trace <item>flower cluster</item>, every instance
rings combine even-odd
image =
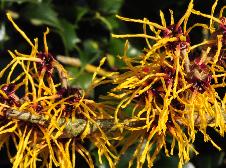
[[[172,10],[171,12],[171,21],[168,26],[165,20],[164,15],[161,11],[160,13],[162,25],[152,22],[145,18],[143,20],[133,19],[117,16],[121,20],[143,24],[143,34],[112,35],[117,38],[141,37],[146,40],[148,48],[145,48],[143,54],[136,57],[128,57],[126,53],[128,47],[128,43],[126,43],[124,54],[121,58],[126,65],[127,71],[116,76],[112,83],[116,85],[109,93],[109,97],[119,102],[115,112],[115,122],[119,129],[124,130],[126,135],[123,141],[129,143],[120,143],[124,146],[120,152],[122,154],[132,145],[139,142],[129,163],[129,167],[131,167],[135,159],[137,167],[142,167],[146,160],[150,168],[161,149],[164,149],[167,156],[173,155],[177,151],[179,158],[179,163],[178,167],[182,167],[190,159],[189,155],[192,151],[198,153],[193,146],[197,131],[202,133],[205,141],[210,141],[216,148],[220,150],[220,146],[216,145],[206,131],[207,127],[212,127],[223,137],[225,132],[226,94],[222,97],[218,96],[217,88],[222,90],[226,86],[225,55],[225,36],[226,30],[225,17],[222,16],[225,7],[221,9],[219,17],[214,17],[214,13],[217,1],[214,3],[210,16],[194,9],[193,4],[193,0],[191,0],[187,10],[183,17],[175,24]],[[206,40],[199,44],[191,45],[189,34],[198,25],[211,32],[210,33],[210,39]],[[198,15],[210,19],[210,25],[197,23],[187,29],[187,25],[190,15]],[[128,115],[129,108],[131,118],[122,121],[120,117],[124,115]],[[201,54],[195,54],[198,47],[201,51]],[[167,144],[167,137],[170,138],[171,144]],[[149,28],[151,33],[147,34],[147,27]]]
[[[107,159],[110,167],[115,167],[119,159],[131,146],[136,145],[135,151],[129,162],[129,167],[133,166],[135,161],[138,168],[143,167],[146,162],[151,168],[156,158],[162,149],[167,156],[178,154],[179,160],[179,168],[189,161],[191,152],[198,154],[193,145],[197,132],[202,132],[205,141],[210,141],[219,151],[220,148],[211,138],[207,131],[208,126],[214,129],[223,137],[225,132],[226,108],[226,93],[218,94],[226,87],[226,62],[225,58],[226,30],[226,19],[223,15],[225,7],[221,9],[218,17],[213,16],[218,0],[214,3],[210,15],[194,9],[192,0],[191,0],[185,14],[178,22],[174,21],[173,13],[170,9],[171,17],[170,25],[166,23],[163,12],[160,11],[161,25],[150,21],[145,18],[143,20],[133,19],[117,16],[121,20],[129,22],[141,23],[143,27],[143,34],[112,35],[116,38],[124,38],[135,37],[144,38],[147,44],[144,52],[136,57],[127,57],[128,40],[125,45],[124,55],[120,57],[124,62],[126,67],[121,73],[109,73],[110,79],[106,80],[105,77],[96,79],[100,66],[104,63],[105,57],[101,62],[93,76],[93,86],[109,83],[114,85],[107,96],[102,96],[106,101],[98,103],[86,98],[85,91],[79,88],[75,88],[68,85],[69,75],[53,54],[49,53],[46,39],[49,29],[43,35],[44,51],[39,51],[37,37],[32,42],[17,25],[8,13],[7,17],[14,27],[28,43],[32,49],[28,55],[16,51],[8,51],[12,58],[11,62],[0,72],[0,150],[4,144],[8,150],[7,154],[14,167],[35,167],[39,165],[43,167],[75,167],[76,153],[80,154],[86,161],[90,167],[94,167],[91,154],[82,144],[84,139],[88,139],[98,148],[99,162],[102,163],[102,154]],[[189,36],[191,31],[198,26],[210,32],[210,38],[198,44],[192,45],[192,40]],[[210,24],[197,23],[187,28],[188,19],[192,14],[210,19]],[[11,153],[13,144],[17,153]],[[111,144],[117,141],[117,149]],[[15,75],[17,70],[20,70],[20,75]]]
[[[31,52],[28,54],[23,54],[17,51],[8,51],[13,60],[4,68],[0,72],[0,78],[1,82],[0,89],[0,140],[1,138],[0,149],[5,144],[8,151],[8,156],[14,167],[36,167],[36,165],[40,165],[48,167],[58,166],[68,168],[75,167],[75,154],[78,153],[84,158],[90,167],[95,167],[90,154],[81,144],[82,139],[88,138],[92,141],[99,141],[95,145],[99,148],[100,162],[102,154],[107,158],[111,167],[114,165],[112,159],[115,156],[106,148],[112,148],[106,136],[97,120],[106,119],[111,118],[104,111],[101,105],[91,100],[86,99],[84,91],[79,88],[73,88],[69,86],[67,81],[69,77],[66,71],[63,67],[48,50],[46,37],[49,31],[49,28],[44,34],[44,52],[38,50],[38,40],[36,37],[33,43],[26,35],[16,24],[10,15],[6,15],[15,28],[31,46]],[[57,83],[56,79],[52,76],[56,71],[62,83]],[[11,153],[12,145],[8,144],[12,142],[17,150],[16,154]],[[20,73],[17,77],[15,73],[20,69]]]

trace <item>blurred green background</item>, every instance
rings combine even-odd
[[[81,67],[76,67],[65,65],[65,67],[70,73],[74,80],[70,80],[72,85],[87,89],[92,79],[92,73],[87,72],[84,67],[88,64],[98,65],[101,58],[107,57],[107,61],[104,65],[104,68],[109,71],[116,71],[125,65],[119,60],[117,56],[122,54],[125,41],[125,39],[113,39],[110,34],[142,33],[142,25],[131,23],[125,23],[119,20],[114,16],[117,14],[132,18],[141,18],[145,17],[152,21],[160,23],[159,10],[163,11],[168,22],[170,17],[168,8],[174,10],[175,22],[185,13],[189,0],[92,0],[0,0],[0,57],[1,61],[0,68],[4,67],[9,62],[10,57],[6,50],[12,50],[16,49],[23,53],[29,53],[30,47],[26,42],[7,20],[5,15],[7,11],[10,11],[16,22],[26,33],[32,39],[39,37],[39,50],[43,49],[42,36],[47,27],[51,28],[47,39],[50,52],[55,55],[63,55],[78,58],[81,62]],[[193,168],[191,165],[199,168],[222,168],[226,166],[225,154],[214,149],[210,143],[203,143],[203,137],[198,134],[195,144],[200,154],[191,158],[191,162],[184,167]],[[159,156],[154,167],[161,168],[172,168],[177,167],[178,157],[166,158],[163,151]],[[130,45],[128,55],[135,56],[139,54],[145,46],[145,40],[141,39],[129,39]],[[195,8],[209,14],[214,0],[197,0],[195,3]],[[84,143],[90,150],[95,161],[96,167],[107,168],[108,165],[106,161],[102,165],[98,162],[97,152],[89,142]],[[201,29],[196,29],[190,34],[192,43],[197,43],[203,40]],[[132,147],[121,159],[118,167],[123,168],[128,166],[128,161],[131,156],[134,149]],[[5,148],[0,154],[0,167],[11,167],[7,159]],[[97,100],[100,94],[105,94],[107,89],[104,87],[99,87],[88,96]],[[220,138],[214,131],[210,129],[213,139],[225,150],[225,138]],[[189,24],[197,22],[204,22],[208,23],[208,19],[204,20],[198,17],[191,17]],[[83,159],[77,157],[78,162],[77,167],[88,167]],[[219,8],[226,4],[224,0],[220,0],[216,11],[219,12]]]

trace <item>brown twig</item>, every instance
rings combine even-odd
[[[87,72],[94,73],[96,72],[98,75],[102,76],[112,79],[116,78],[114,76],[113,74],[112,76],[112,72],[109,72],[104,70],[100,68],[101,69],[97,69],[97,67],[93,65],[89,64],[86,64],[85,69]],[[70,57],[66,56],[58,55],[57,58],[57,60],[65,64],[77,67],[81,67],[82,65],[81,66],[81,61],[77,58]]]
[[[59,127],[64,126],[63,134],[62,134],[61,138],[67,138],[76,137],[80,135],[85,129],[85,128],[88,123],[86,120],[82,119],[76,119],[72,121],[71,119],[67,119],[62,117],[56,121]],[[51,120],[48,116],[31,114],[30,112],[21,112],[17,110],[8,109],[6,112],[6,117],[10,119],[14,119],[40,125],[46,127],[50,124]],[[97,119],[96,124],[90,123],[90,129],[88,133],[89,134],[93,133],[97,131],[98,131],[98,126],[102,129],[111,129],[113,126],[113,120],[107,119],[105,120],[98,120]]]
[[[83,133],[88,123],[85,119],[76,119],[72,121],[71,119],[67,119],[62,117],[58,120],[57,121],[59,127],[65,125],[61,138],[67,138],[76,137]],[[35,124],[38,124],[47,128],[51,120],[50,118],[43,115],[38,115],[32,114],[29,112],[21,112],[16,110],[8,109],[6,112],[6,117],[8,118],[15,119]],[[114,131],[114,123],[114,119],[98,119],[97,121],[96,119],[96,124],[92,123],[89,123],[90,128],[88,134],[89,135],[93,133],[98,131],[99,128],[104,129],[102,130]],[[121,123],[125,126],[132,128],[130,127],[141,127],[145,125],[147,121],[137,121],[129,122],[129,123],[125,121]],[[213,117],[209,116],[209,118],[207,115],[207,120],[208,124],[214,123],[215,119]],[[198,126],[200,123],[199,116],[195,115],[194,117],[195,121],[195,125]],[[226,114],[223,113],[224,117],[226,124]],[[178,125],[182,122],[178,121]]]

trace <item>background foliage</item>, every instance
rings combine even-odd
[[[146,17],[150,20],[160,22],[159,12],[160,8],[164,12],[169,20],[169,14],[168,9],[173,9],[175,14],[175,18],[181,17],[187,7],[188,1],[166,0],[150,1],[140,0],[64,0],[0,0],[0,53],[1,61],[0,68],[5,66],[9,59],[8,49],[12,50],[17,49],[21,51],[29,52],[28,46],[20,36],[12,27],[7,20],[5,15],[6,11],[10,11],[18,24],[28,35],[31,39],[35,37],[41,38],[47,26],[50,28],[51,32],[48,38],[49,51],[55,55],[64,55],[79,58],[81,62],[81,67],[73,67],[65,65],[74,79],[71,84],[82,88],[87,89],[91,81],[92,74],[87,72],[84,67],[88,64],[98,65],[99,60],[106,55],[107,61],[103,67],[109,71],[115,71],[123,67],[123,63],[116,56],[122,54],[125,41],[111,38],[111,33],[131,33],[140,32],[141,27],[134,24],[129,24],[123,23],[115,18],[115,14],[119,14],[123,16],[134,18],[141,18]],[[196,167],[217,168],[226,166],[225,153],[216,151],[211,145],[202,143],[202,137],[201,135],[195,143],[200,154],[192,159],[192,164]],[[154,165],[159,168],[169,168],[177,167],[178,157],[167,158],[162,154]],[[134,56],[141,52],[145,45],[143,40],[135,39],[137,40],[130,40],[130,47],[127,55]],[[197,1],[195,5],[197,9],[210,13],[213,0]],[[131,156],[134,149],[131,148],[121,159],[118,168],[127,167],[128,161]],[[104,87],[98,87],[96,90],[89,93],[90,97],[98,100],[99,94],[105,94],[108,89],[108,86]],[[11,167],[6,156],[6,151],[2,150],[0,154],[0,167]],[[109,167],[106,162],[101,165],[97,160],[97,151],[93,149],[91,144],[86,142],[92,153],[93,158],[95,158],[97,167]],[[191,34],[192,43],[200,42],[202,38],[201,30],[198,29]],[[215,141],[225,150],[225,140],[212,133]],[[80,163],[81,167],[87,166],[83,159],[77,158]],[[191,18],[190,23],[198,22],[197,18]],[[218,5],[218,7],[224,6],[222,0]]]

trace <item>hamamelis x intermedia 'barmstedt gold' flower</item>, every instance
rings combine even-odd
[[[93,76],[93,86],[110,82],[116,85],[110,92],[104,105],[85,98],[84,90],[68,86],[67,81],[70,77],[62,66],[48,50],[46,38],[49,30],[44,33],[44,52],[38,51],[38,38],[32,42],[22,30],[18,27],[9,14],[7,16],[9,20],[31,47],[31,53],[23,54],[17,51],[9,51],[12,60],[0,73],[1,84],[0,89],[0,148],[6,144],[9,158],[14,167],[36,167],[38,163],[43,167],[51,167],[55,166],[66,167],[75,167],[75,153],[79,153],[87,162],[90,167],[94,167],[90,153],[82,144],[83,139],[87,138],[98,147],[99,160],[101,164],[101,156],[105,155],[111,168],[115,166],[118,156],[115,156],[115,150],[111,145],[107,136],[102,128],[113,128],[106,131],[114,131],[111,135],[112,139],[121,140],[118,145],[123,145],[120,154],[122,154],[135,143],[137,146],[129,163],[130,168],[135,160],[137,167],[142,167],[147,160],[148,168],[152,166],[159,152],[163,149],[167,156],[172,155],[177,151],[179,158],[179,164],[180,168],[190,159],[189,153],[193,151],[198,154],[193,145],[197,131],[202,133],[205,141],[210,141],[219,151],[220,148],[211,138],[206,131],[207,127],[212,127],[223,137],[225,130],[225,111],[226,95],[218,93],[226,86],[225,79],[226,75],[225,68],[226,19],[223,15],[225,7],[220,10],[218,17],[213,17],[218,0],[214,3],[210,15],[193,9],[193,0],[191,0],[185,14],[178,22],[174,23],[173,11],[169,10],[172,18],[168,26],[165,20],[163,12],[160,11],[161,25],[147,20],[132,19],[116,16],[121,20],[143,24],[143,34],[112,35],[113,37],[120,38],[138,37],[146,39],[147,45],[143,54],[132,58],[127,56],[128,41],[126,42],[124,54],[121,58],[126,63],[126,72],[120,74],[111,73],[113,80],[105,80],[106,76],[95,80],[97,72]],[[210,38],[196,45],[191,45],[189,35],[190,31],[198,26],[210,32]],[[191,14],[209,19],[209,24],[197,23],[187,29],[187,23]],[[57,83],[53,77],[53,72],[57,72],[61,83]],[[13,143],[16,149],[16,154],[11,153],[12,145],[9,143]],[[114,114],[114,119],[108,114],[104,112],[113,110]],[[97,69],[98,72],[104,62],[104,58]],[[19,76],[14,75],[19,68],[21,72]],[[201,54],[196,53],[197,48],[201,49]],[[115,110],[113,105],[116,101],[117,106]],[[121,130],[122,134],[118,134],[117,130]]]
[[[137,167],[142,167],[146,160],[148,167],[152,167],[155,160],[159,152],[164,149],[166,156],[174,155],[176,150],[179,157],[179,168],[189,161],[191,152],[198,154],[193,145],[198,131],[202,133],[204,137],[204,141],[210,141],[217,149],[222,150],[211,138],[206,131],[208,127],[212,127],[222,136],[224,136],[225,130],[225,114],[226,95],[223,91],[226,85],[225,80],[226,75],[225,66],[225,59],[226,23],[223,14],[225,6],[220,10],[218,18],[214,13],[218,1],[216,0],[212,7],[211,14],[206,14],[200,11],[195,10],[193,4],[193,0],[191,0],[187,10],[183,17],[178,22],[174,22],[173,11],[170,9],[171,19],[170,24],[165,21],[163,12],[160,11],[161,25],[150,21],[145,18],[142,20],[138,19],[134,19],[117,16],[120,20],[128,22],[139,23],[143,25],[143,33],[139,34],[112,35],[116,38],[125,38],[136,37],[146,39],[147,46],[142,54],[136,57],[127,57],[128,42],[126,42],[124,55],[120,57],[126,65],[124,72],[115,76],[111,82],[116,85],[109,93],[107,99],[119,102],[114,115],[116,127],[125,133],[125,138],[120,143],[123,147],[120,154],[126,152],[129,147],[138,142],[136,149],[129,163],[129,167],[131,167],[135,159]],[[209,38],[196,45],[191,45],[190,41],[189,34],[195,27],[201,27],[211,33]],[[198,16],[209,19],[209,25],[201,23],[197,23],[190,27],[186,27],[191,15]],[[131,119],[122,120],[121,117],[128,115],[128,111],[131,112]],[[216,91],[217,87],[222,93],[220,97],[218,92]],[[172,145],[167,145],[167,136],[169,140]],[[201,52],[200,55],[195,52],[198,48]]]
[[[97,146],[100,163],[101,161],[101,156],[105,155],[111,167],[115,167],[111,158],[118,159],[109,149],[114,150],[103,131],[96,122],[97,119],[108,119],[110,116],[105,113],[102,106],[91,100],[86,99],[84,91],[78,88],[72,88],[67,85],[67,81],[69,77],[66,71],[63,67],[48,50],[46,37],[49,32],[49,28],[44,34],[44,52],[38,51],[38,40],[36,37],[33,43],[22,30],[17,25],[8,12],[7,17],[14,27],[30,45],[32,51],[28,54],[23,54],[16,50],[13,52],[9,50],[12,60],[5,68],[0,71],[0,78],[1,82],[0,89],[0,150],[5,144],[10,161],[14,168],[21,167],[36,167],[38,163],[42,167],[52,167],[57,166],[65,168],[75,167],[76,153],[80,154],[86,161],[90,167],[95,167],[90,154],[86,148],[82,146],[83,139],[88,138]],[[82,119],[87,122],[71,126],[67,122],[72,122],[77,119]],[[55,83],[53,76],[53,72],[58,72],[58,76],[62,83]],[[70,132],[76,133],[77,126],[83,126],[84,131],[78,135]],[[90,135],[90,124],[94,125],[98,131]],[[13,143],[16,149],[16,154],[11,154],[12,145],[9,143]],[[22,72],[17,76],[14,74],[19,70]],[[25,95],[18,96],[19,93]],[[64,132],[66,128],[69,132]],[[76,138],[72,136],[77,135]]]

